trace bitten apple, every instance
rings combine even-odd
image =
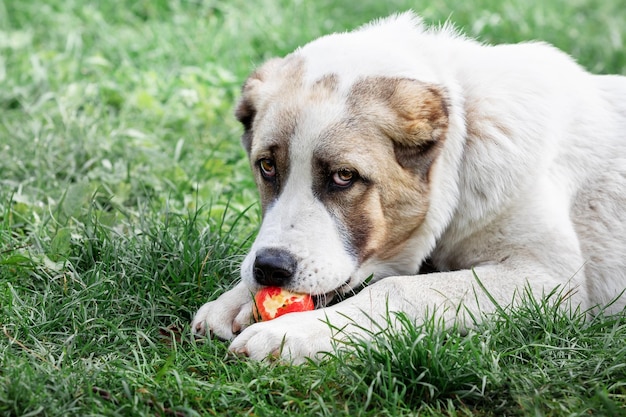
[[[314,309],[314,303],[312,297],[308,294],[302,294],[290,292],[279,287],[264,287],[255,294],[254,301],[253,313],[256,321],[267,321],[288,313],[295,312],[309,311]]]

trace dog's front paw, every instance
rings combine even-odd
[[[194,317],[191,326],[193,334],[199,336],[205,335],[210,336],[215,336],[221,339],[227,340],[231,340],[252,322],[252,311],[253,303],[250,291],[246,286],[240,284],[216,299],[203,305],[198,311]]]
[[[239,355],[244,355],[256,360],[275,359],[295,364],[304,362],[305,358],[320,359],[322,353],[333,351],[333,331],[321,310],[305,312],[290,313],[270,321],[257,323],[245,329],[231,344],[230,350]]]

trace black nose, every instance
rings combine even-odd
[[[297,262],[293,255],[286,250],[275,248],[266,248],[257,252],[254,264],[254,275],[255,279],[259,284],[269,286],[282,286],[288,283],[295,273],[297,266]]]

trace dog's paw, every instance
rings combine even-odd
[[[253,322],[252,315],[253,302],[248,289],[240,284],[216,299],[203,305],[195,315],[191,325],[192,333],[197,336],[205,336],[216,337],[225,340],[231,340],[245,328]]]
[[[243,355],[255,360],[278,360],[290,363],[297,364],[304,362],[306,358],[319,359],[323,353],[333,351],[333,331],[320,310],[306,312],[290,313],[270,321],[257,323],[245,329],[231,344],[230,350],[236,354]]]

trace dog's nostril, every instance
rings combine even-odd
[[[254,267],[254,277],[257,282],[262,285],[273,286],[281,286],[287,284],[294,274],[297,267],[297,261],[288,251],[276,248],[268,248],[259,251],[256,256]]]
[[[263,283],[268,280],[279,281],[283,281],[288,279],[291,277],[292,273],[284,269],[279,268],[275,268],[270,265],[265,264],[261,266],[258,266],[258,262],[255,266],[254,271],[255,277],[259,282]]]

